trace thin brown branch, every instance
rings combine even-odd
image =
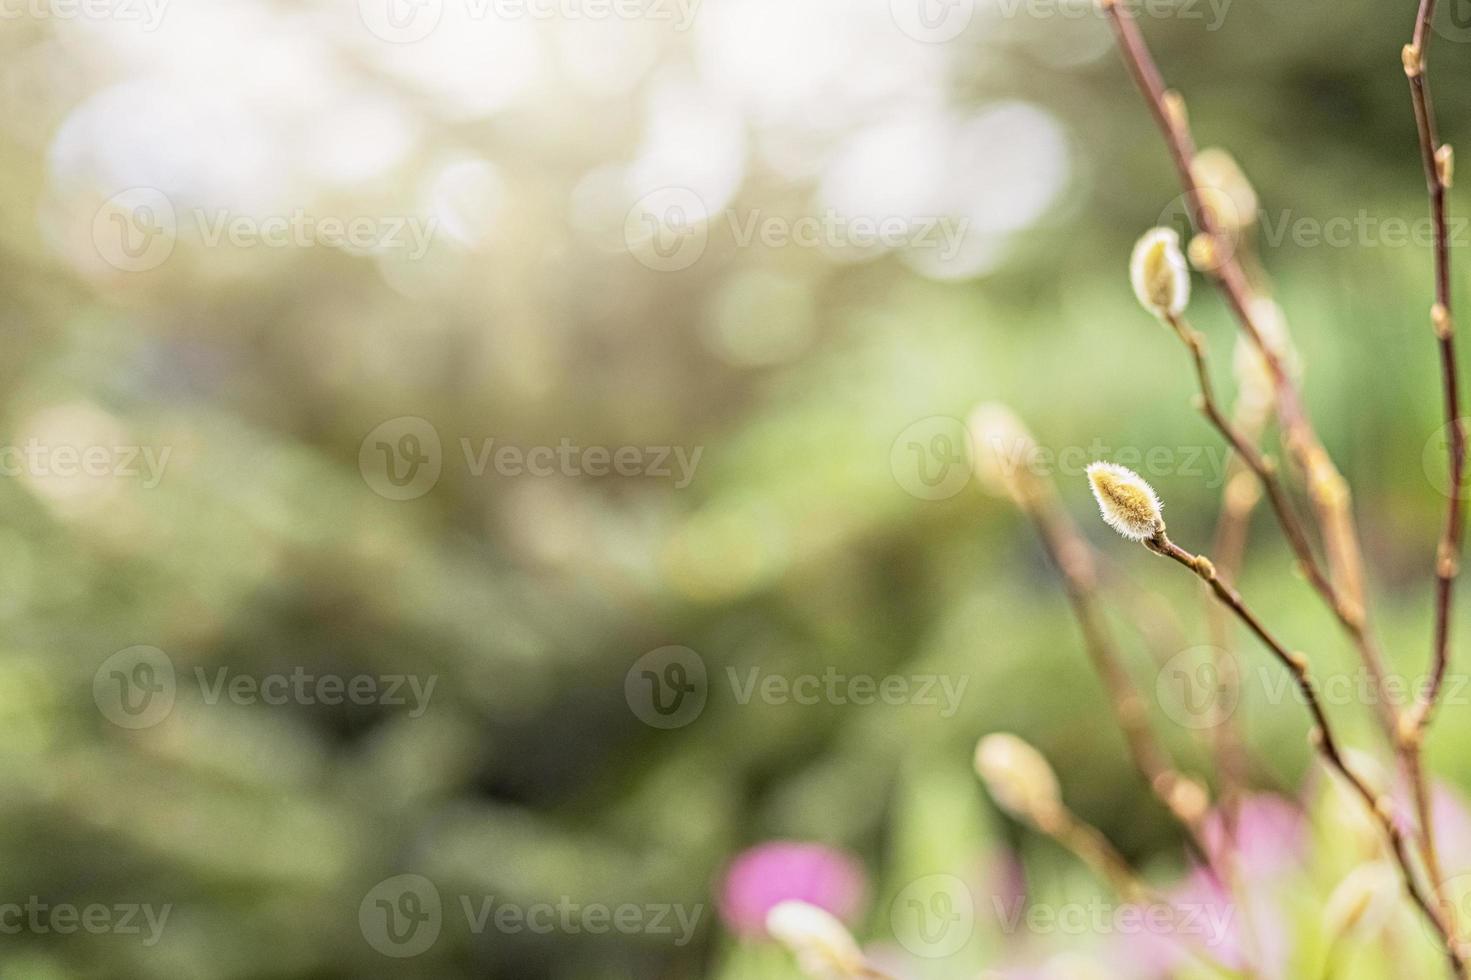
[[[1434,110],[1426,74],[1426,60],[1436,0],[1420,0],[1411,43],[1403,50],[1403,64],[1409,83],[1434,231],[1433,253],[1435,297],[1430,316],[1438,346],[1441,371],[1444,416],[1449,438],[1447,509],[1435,556],[1435,607],[1429,680],[1402,726],[1406,760],[1411,769],[1424,860],[1448,916],[1452,914],[1444,893],[1444,880],[1435,843],[1433,809],[1421,759],[1423,738],[1437,703],[1450,661],[1450,630],[1454,585],[1459,572],[1463,533],[1463,506],[1460,497],[1467,448],[1460,418],[1459,381],[1454,342],[1446,193],[1451,180],[1452,150],[1438,142]]]
[[[1049,487],[1038,487],[1020,504],[1034,526],[1063,583],[1064,590],[1084,638],[1084,648],[1105,690],[1116,720],[1124,736],[1132,762],[1150,788],[1191,837],[1203,860],[1211,861],[1201,826],[1210,800],[1200,783],[1182,774],[1155,737],[1149,721],[1146,702],[1129,675],[1106,624],[1098,599],[1096,560],[1091,547],[1057,505]]]
[[[1233,455],[1228,463],[1220,510],[1213,539],[1212,554],[1216,555],[1219,568],[1230,579],[1237,578],[1244,563],[1251,518],[1262,496],[1258,477],[1239,456]],[[1234,841],[1236,834],[1236,808],[1248,782],[1249,762],[1242,733],[1234,715],[1212,730],[1212,749],[1221,774],[1220,809],[1224,817],[1223,826],[1228,840]],[[1215,658],[1216,668],[1233,700],[1239,699],[1240,673],[1234,650],[1230,613],[1207,594],[1206,605],[1212,646],[1218,651]],[[1244,419],[1238,414],[1235,427],[1249,445],[1257,445],[1261,437],[1261,422]]]
[[[1301,398],[1277,351],[1264,341],[1252,315],[1254,293],[1230,241],[1206,204],[1193,170],[1195,147],[1180,99],[1166,87],[1132,14],[1115,0],[1102,0],[1126,63],[1162,133],[1197,229],[1215,245],[1213,275],[1247,338],[1262,355],[1275,391],[1276,409],[1284,444],[1306,479],[1310,499],[1332,571],[1329,591],[1316,586],[1349,634],[1375,686],[1381,722],[1389,738],[1398,741],[1398,712],[1389,698],[1382,653],[1367,628],[1362,558],[1352,517],[1350,493],[1303,410]],[[1284,524],[1283,529],[1310,581],[1314,581],[1311,566],[1302,561],[1304,543],[1299,532]]]
[[[1377,793],[1349,767],[1320,699],[1305,654],[1289,649],[1263,624],[1237,591],[1221,579],[1211,561],[1203,555],[1196,555],[1174,544],[1161,527],[1153,537],[1144,541],[1147,548],[1184,566],[1206,583],[1220,602],[1231,610],[1289,672],[1313,720],[1312,744],[1329,768],[1343,778],[1373,816],[1384,833],[1399,864],[1407,893],[1441,938],[1454,977],[1466,977],[1466,967],[1458,942],[1440,907],[1425,896],[1415,872],[1411,843],[1395,821],[1393,803],[1389,797]]]

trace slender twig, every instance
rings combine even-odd
[[[1239,456],[1232,455],[1228,464],[1220,510],[1213,539],[1212,553],[1216,555],[1219,567],[1230,578],[1236,578],[1243,564],[1251,518],[1262,496],[1257,477]],[[1242,734],[1233,713],[1212,730],[1212,749],[1221,774],[1220,808],[1226,837],[1234,842],[1236,829],[1236,805],[1247,783],[1249,766]],[[1216,649],[1215,661],[1223,689],[1223,698],[1230,698],[1232,704],[1240,697],[1240,670],[1233,651],[1234,644],[1230,629],[1231,621],[1227,611],[1208,597],[1206,601],[1212,646]],[[1253,425],[1238,414],[1235,426],[1249,444],[1257,446],[1261,435],[1259,424]]]
[[[1392,741],[1398,738],[1398,713],[1389,697],[1383,657],[1367,628],[1361,554],[1352,520],[1349,490],[1317,436],[1302,407],[1301,398],[1277,351],[1264,341],[1252,314],[1254,293],[1232,245],[1207,206],[1193,171],[1195,147],[1180,99],[1167,89],[1132,15],[1118,0],[1100,0],[1115,30],[1123,57],[1162,133],[1197,228],[1215,245],[1213,275],[1247,338],[1263,356],[1275,393],[1276,410],[1286,448],[1306,477],[1309,494],[1333,572],[1332,588],[1326,591],[1314,583],[1349,634],[1375,686],[1381,722]],[[1308,578],[1313,581],[1297,532],[1283,527]]]
[[[1342,777],[1371,813],[1387,837],[1402,873],[1407,893],[1442,938],[1449,963],[1456,977],[1466,977],[1465,964],[1458,943],[1440,908],[1426,897],[1417,881],[1410,842],[1395,821],[1393,801],[1388,797],[1377,793],[1349,767],[1321,702],[1304,653],[1290,650],[1262,623],[1237,591],[1221,579],[1211,561],[1204,556],[1191,553],[1172,542],[1161,525],[1144,543],[1154,553],[1172,559],[1194,573],[1209,586],[1219,601],[1231,610],[1289,672],[1313,720],[1312,743],[1330,769]]]
[[[1085,651],[1102,684],[1132,762],[1146,784],[1186,832],[1202,860],[1216,872],[1202,826],[1211,801],[1203,785],[1181,773],[1151,728],[1146,702],[1130,676],[1106,622],[1099,595],[1097,567],[1099,557],[1059,504],[1053,482],[1012,460],[1004,463],[1009,469],[1004,482],[1007,495],[1032,524],[1061,581],[1063,589],[1083,637]],[[1004,446],[983,447],[1000,456]]]
[[[1276,463],[1257,449],[1254,441],[1241,432],[1225,413],[1215,395],[1210,377],[1204,338],[1180,316],[1165,318],[1190,353],[1200,392],[1199,408],[1211,424],[1226,440],[1236,454],[1258,478],[1303,574],[1316,591],[1332,606],[1337,606],[1337,594],[1335,588],[1322,571],[1313,553],[1307,533],[1279,477]]]
[[[1436,8],[1436,0],[1421,0],[1411,42],[1403,51],[1403,64],[1409,82],[1434,230],[1434,259],[1435,299],[1430,316],[1439,347],[1445,421],[1449,436],[1447,511],[1436,553],[1435,605],[1430,678],[1407,717],[1402,734],[1417,771],[1421,768],[1421,744],[1437,702],[1450,661],[1450,628],[1454,583],[1459,571],[1463,535],[1461,490],[1467,445],[1461,423],[1458,372],[1455,352],[1446,207],[1446,192],[1451,181],[1452,149],[1438,143],[1434,110],[1425,73],[1431,21]],[[1421,773],[1416,780],[1416,803],[1425,862],[1444,906],[1449,908],[1434,837],[1433,810]]]
[[[1084,638],[1084,647],[1103,685],[1134,764],[1149,787],[1194,840],[1204,859],[1210,859],[1201,828],[1210,800],[1199,782],[1181,774],[1152,732],[1145,701],[1129,675],[1107,627],[1098,600],[1095,564],[1091,547],[1056,504],[1050,493],[1039,494],[1022,508],[1033,523],[1046,550],[1057,569],[1070,604]]]

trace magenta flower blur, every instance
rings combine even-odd
[[[1301,810],[1291,801],[1269,794],[1257,794],[1241,799],[1236,817],[1235,836],[1235,864],[1249,878],[1271,877],[1297,867],[1301,861],[1307,844],[1307,824]],[[1207,818],[1204,833],[1207,847],[1219,858],[1224,858],[1230,843],[1222,814],[1214,810]]]
[[[726,927],[736,934],[748,937],[764,937],[767,912],[775,905],[786,900],[800,900],[824,909],[850,925],[860,915],[867,892],[867,879],[860,863],[849,854],[821,844],[774,841],[758,845],[742,853],[730,865],[720,889],[719,908]]]

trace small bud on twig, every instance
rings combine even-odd
[[[1214,237],[1205,233],[1200,233],[1192,237],[1187,247],[1187,253],[1191,265],[1199,271],[1206,274],[1213,274],[1220,268],[1219,252]]]
[[[1095,462],[1088,466],[1086,472],[1103,519],[1111,527],[1130,540],[1143,541],[1154,536],[1164,528],[1161,503],[1153,488],[1137,474],[1125,467],[1107,462]]]
[[[1215,225],[1220,229],[1229,233],[1235,233],[1254,224],[1258,216],[1260,200],[1239,164],[1230,153],[1220,148],[1207,148],[1197,153],[1191,164],[1191,172],[1204,205],[1210,207]]]
[[[1185,131],[1188,127],[1189,121],[1185,102],[1180,93],[1174,90],[1164,91],[1162,100],[1164,109],[1173,128],[1177,131]]]
[[[1431,310],[1431,316],[1433,327],[1437,338],[1444,340],[1450,337],[1453,332],[1453,322],[1449,311],[1443,304],[1435,303]]]
[[[1062,811],[1060,792],[1055,775],[1043,756],[1033,747],[1015,735],[999,733],[985,736],[978,744],[975,756],[976,771],[999,806],[1014,816],[1045,828],[1055,824]]]
[[[1452,145],[1444,144],[1436,151],[1435,158],[1438,178],[1442,188],[1450,189],[1453,181],[1454,165],[1454,151]]]
[[[1146,309],[1160,318],[1178,317],[1189,301],[1190,285],[1188,268],[1180,249],[1178,234],[1171,228],[1154,228],[1144,234],[1133,249],[1130,265],[1130,278],[1136,296]]]
[[[1402,61],[1406,75],[1411,78],[1419,77],[1423,69],[1423,61],[1421,49],[1416,44],[1406,44],[1402,50]]]

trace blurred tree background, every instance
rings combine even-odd
[[[903,465],[910,441],[935,448],[933,422],[993,399],[1011,404],[1050,450],[1090,449],[1057,474],[1066,504],[1108,557],[1110,585],[1160,591],[1164,635],[1119,619],[1139,684],[1153,695],[1159,657],[1207,640],[1198,589],[1095,523],[1080,464],[1126,447],[1196,453],[1204,465],[1151,473],[1178,541],[1206,546],[1220,500],[1219,443],[1196,413],[1185,352],[1134,303],[1125,272],[1131,243],[1177,203],[1169,161],[1096,13],[1060,2],[961,0],[964,30],[917,31],[901,0],[729,0],[649,3],[640,17],[502,16],[446,0],[425,37],[407,36],[365,2],[118,3],[82,12],[16,3],[0,22],[0,247],[4,247],[0,438],[7,447],[105,447],[106,472],[76,474],[32,457],[0,478],[0,902],[171,906],[161,937],[26,930],[0,938],[0,977],[781,977],[784,960],[751,967],[716,918],[715,886],[734,853],[773,837],[826,842],[859,855],[873,883],[861,934],[890,938],[889,901],[917,878],[998,868],[1013,848],[1068,876],[1070,862],[995,814],[969,768],[978,735],[1014,729],[1052,758],[1071,803],[1145,867],[1180,865],[1180,839],[1130,768],[1050,567],[1013,510],[964,483],[934,492]],[[1383,224],[1427,221],[1424,186],[1400,56],[1414,6],[1354,0],[1181,0],[1140,16],[1168,80],[1185,95],[1201,145],[1229,147],[1253,182],[1263,209],[1257,249],[1301,351],[1309,409],[1356,492],[1382,631],[1395,673],[1414,679],[1428,659],[1432,558],[1442,507],[1429,249]],[[1259,514],[1242,589],[1329,674],[1353,674],[1351,654]],[[694,936],[471,928],[461,897],[518,904],[673,903],[701,913]],[[966,685],[953,715],[931,705],[743,703],[730,680],[760,675],[941,676]],[[211,696],[220,673],[436,679],[426,706]],[[432,880],[444,902],[443,931],[419,956],[387,957],[364,935],[363,906],[379,883],[405,873]],[[640,657],[672,645],[695,651],[709,678],[704,711],[678,729],[646,725],[625,682]],[[1248,685],[1242,709],[1263,783],[1290,793],[1310,770],[1302,712]],[[105,708],[114,656],[143,645],[176,686],[167,715],[125,728]],[[488,439],[497,447],[639,447],[640,474],[534,473],[474,460]],[[1432,59],[1444,140],[1471,133],[1471,47],[1449,4]],[[253,238],[269,217],[419,222],[426,247]],[[402,418],[424,419],[439,441],[437,482],[406,500],[374,473],[379,441],[406,454]],[[763,240],[742,232],[822,216],[904,220],[905,245]],[[692,261],[632,234],[667,187],[693,196],[702,249]],[[1191,316],[1210,339],[1218,383],[1229,391],[1234,324],[1199,276]],[[1471,786],[1464,698],[1430,740],[1433,766],[1453,784]],[[1208,771],[1201,742],[1152,704],[1161,731],[1197,771]],[[168,208],[162,259],[117,249]],[[929,218],[963,231],[953,255],[914,235]],[[1344,243],[1311,242],[1291,229],[1356,221]],[[1376,749],[1362,705],[1338,707],[1355,743]],[[676,450],[697,464],[681,486]],[[245,230],[215,239],[221,215]]]

